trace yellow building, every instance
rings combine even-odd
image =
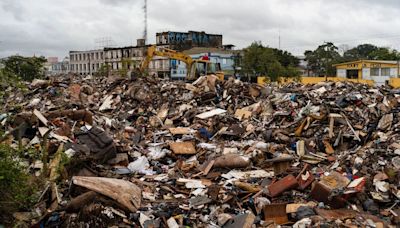
[[[359,60],[357,61],[348,62],[332,65],[336,67],[337,75],[335,75],[339,78],[365,80],[373,80],[376,85],[392,84],[392,81],[397,81],[396,77],[399,78],[399,61],[370,60]]]

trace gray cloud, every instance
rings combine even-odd
[[[24,19],[24,17],[22,16],[24,12],[21,2],[19,2],[11,0],[4,0],[1,4],[2,10],[3,10],[5,14],[12,14],[15,19],[19,21],[23,21]]]
[[[247,46],[253,41],[261,41],[266,45],[273,47],[278,47],[278,39],[280,34],[282,48],[301,55],[306,49],[314,49],[324,41],[334,41],[337,45],[346,44],[352,46],[366,42],[400,49],[399,41],[400,33],[395,30],[400,26],[399,12],[400,8],[400,1],[394,0],[333,1],[325,0],[271,0],[267,1],[251,0],[247,1],[235,0],[209,0],[197,1],[175,0],[148,0],[148,32],[149,42],[155,43],[155,32],[171,30],[181,31],[196,30],[224,34],[224,43],[234,44],[239,48]],[[143,0],[92,0],[88,1],[72,0],[67,1],[57,0],[2,0],[0,4],[0,57],[18,53],[24,55],[34,55],[57,56],[61,58],[67,55],[69,50],[84,50],[96,48],[95,39],[102,37],[111,37],[117,45],[123,46],[135,44],[137,38],[141,37],[143,33],[143,12],[142,8]]]

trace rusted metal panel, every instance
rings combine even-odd
[[[288,217],[286,211],[286,204],[270,204],[264,206],[264,220],[267,221],[274,221],[276,224],[280,225],[288,223]]]
[[[296,178],[292,175],[288,175],[280,180],[268,186],[269,193],[271,197],[275,197],[287,190],[292,189],[298,186],[298,184]]]

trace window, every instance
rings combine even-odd
[[[390,68],[381,68],[381,76],[390,76]]]
[[[370,73],[371,76],[379,76],[379,68],[371,68]]]
[[[223,58],[222,60],[222,64],[225,64],[223,65],[227,64],[227,59]]]
[[[357,79],[358,77],[358,70],[346,70],[346,78],[351,79]]]

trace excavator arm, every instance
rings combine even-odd
[[[141,73],[142,71],[143,73],[145,69],[147,69],[150,62],[154,57],[155,56],[167,57],[173,59],[179,60],[185,62],[188,70],[188,75],[189,75],[191,67],[194,61],[191,57],[182,53],[177,52],[174,50],[166,48],[162,48],[162,50],[158,51],[154,45],[148,48],[146,57],[142,62],[140,68]]]
[[[195,80],[196,78],[197,66],[199,64],[204,66],[203,68],[206,74],[208,65],[213,63],[207,60],[202,60],[194,59],[188,55],[185,54],[171,49],[165,48],[160,48],[160,50],[157,50],[156,46],[154,45],[148,48],[146,57],[144,59],[141,63],[141,64],[139,68],[140,74],[144,74],[143,73],[148,67],[151,60],[156,56],[166,57],[184,62],[186,64],[187,70],[186,80]],[[224,77],[223,73],[216,73],[222,81]]]

